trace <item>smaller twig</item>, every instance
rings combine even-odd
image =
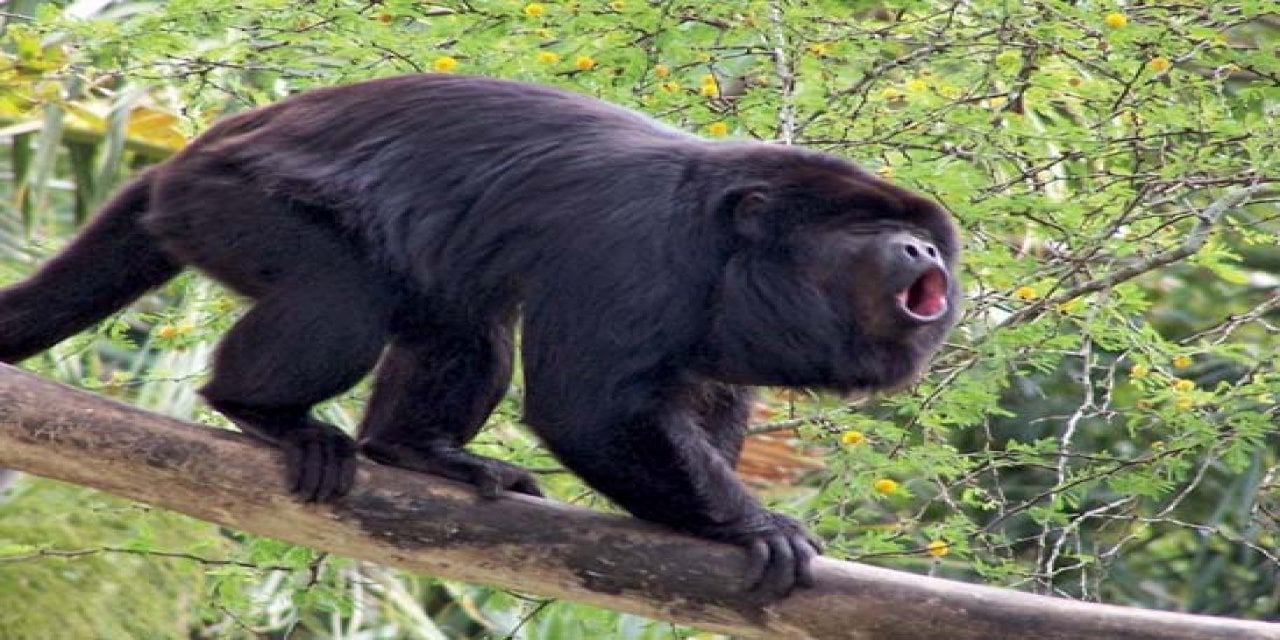
[[[295,567],[280,565],[264,565],[243,561],[207,558],[188,553],[114,547],[66,550],[62,549],[40,549],[27,553],[4,556],[0,556],[0,563],[13,563],[45,558],[75,558],[108,553],[187,560],[210,566],[231,566],[266,571],[280,571],[289,572],[296,571]]]
[[[1206,244],[1215,225],[1230,211],[1246,203],[1252,195],[1267,187],[1262,184],[1256,184],[1231,190],[1196,214],[1198,221],[1184,241],[1177,246],[1116,270],[1103,277],[1089,281],[1013,313],[997,326],[996,330],[1020,323],[1038,316],[1047,309],[1054,308],[1061,303],[1113,287],[1119,284],[1156,269],[1179,261],[1198,252]]]
[[[796,131],[796,110],[794,102],[795,77],[793,65],[785,50],[787,43],[784,28],[785,24],[782,9],[779,2],[775,1],[769,4],[769,12],[772,29],[773,45],[770,51],[780,83],[781,98],[778,117],[779,121],[775,138],[785,145],[793,145]]]

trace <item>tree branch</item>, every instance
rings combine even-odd
[[[1184,240],[1176,246],[1113,271],[1104,276],[1084,283],[1011,314],[1000,323],[997,329],[1014,325],[1038,316],[1046,310],[1073,299],[1110,288],[1156,269],[1175,263],[1197,253],[1207,242],[1214,228],[1226,214],[1247,203],[1252,196],[1269,186],[1263,183],[1256,183],[1249,186],[1232,188],[1197,214],[1197,223]]]
[[[582,602],[727,633],[770,638],[891,639],[1036,637],[1040,640],[1099,638],[1205,640],[1212,638],[1280,639],[1280,626],[1083,603],[915,575],[821,558],[815,567],[817,586],[771,604],[756,603],[739,591],[744,565],[741,550],[684,536],[632,519],[520,496],[482,502],[467,486],[374,464],[361,465],[354,494],[331,506],[301,505],[286,494],[278,453],[239,435],[169,419],[69,388],[0,364],[0,465],[88,486],[250,532],[411,571]]]

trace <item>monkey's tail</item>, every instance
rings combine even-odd
[[[140,224],[140,217],[148,208],[153,175],[149,171],[128,183],[111,199],[61,253],[45,264],[31,278],[0,290],[0,362],[16,362],[41,352],[70,336],[85,329],[177,275],[182,267],[165,253]]]

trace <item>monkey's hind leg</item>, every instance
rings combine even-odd
[[[360,433],[359,446],[365,455],[381,463],[445,477],[472,484],[486,497],[497,497],[504,489],[536,496],[542,495],[533,476],[527,471],[509,463],[468,452],[462,447],[475,436],[506,390],[511,375],[512,341],[510,323],[467,325],[423,321],[397,334],[380,363],[373,394]]]
[[[376,283],[362,283],[336,266],[331,277],[283,287],[259,299],[254,308],[225,336],[216,353],[213,379],[200,391],[212,406],[223,413],[247,433],[277,444],[285,452],[292,491],[307,501],[323,501],[347,494],[354,481],[356,451],[353,440],[340,429],[309,416],[310,407],[350,388],[372,369],[386,338],[387,300],[368,291]]]
[[[207,167],[179,168],[186,172],[168,177],[157,194],[158,205],[147,223],[169,251],[227,286],[253,298],[256,305],[224,336],[215,355],[212,379],[201,391],[211,406],[226,415],[245,432],[278,445],[286,454],[291,490],[307,501],[322,501],[345,495],[353,483],[356,453],[353,439],[337,428],[309,416],[311,407],[352,387],[372,369],[388,336],[389,321],[399,293],[386,275],[377,270],[351,241],[307,212],[263,194],[239,176],[224,176]]]

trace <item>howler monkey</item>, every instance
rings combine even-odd
[[[957,231],[941,207],[828,154],[770,144],[700,140],[627,110],[574,93],[516,82],[451,75],[413,75],[313,91],[224,119],[170,160],[147,171],[124,187],[69,246],[28,280],[0,291],[0,361],[20,361],[78,332],[191,265],[253,301],[253,307],[222,339],[203,397],[244,430],[285,450],[293,489],[303,500],[328,501],[352,489],[355,456],[474,484],[486,497],[508,490],[539,496],[536,481],[522,468],[464,450],[510,383],[515,320],[521,319],[526,421],[567,468],[636,516],[749,549],[749,584],[776,595],[811,582],[809,563],[820,548],[796,521],[763,508],[732,473],[742,443],[752,384],[850,390],[892,390],[917,374],[955,320]],[[310,407],[353,386],[377,365],[374,390],[357,440],[309,415]]]

